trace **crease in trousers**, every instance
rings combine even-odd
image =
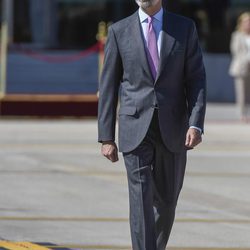
[[[173,224],[178,197],[182,187],[185,172],[186,160],[186,151],[184,147],[183,152],[175,153],[169,151],[163,143],[159,126],[158,111],[155,109],[151,124],[145,137],[141,144],[134,150],[127,153],[123,153],[127,173],[129,192],[130,214],[130,226],[133,250],[165,250]]]

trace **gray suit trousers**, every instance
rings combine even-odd
[[[127,172],[129,192],[130,212],[130,225],[133,250],[161,250],[165,249],[167,244],[174,220],[176,207],[179,194],[183,184],[186,162],[186,149],[179,153],[170,152],[165,146],[162,140],[158,120],[158,111],[155,111],[148,131],[143,141],[135,150],[123,154]]]

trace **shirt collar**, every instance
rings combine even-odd
[[[146,21],[149,16],[149,15],[144,12],[140,7],[139,10],[139,14],[140,22],[142,23]],[[161,23],[162,23],[163,17],[163,8],[161,8],[153,17]]]

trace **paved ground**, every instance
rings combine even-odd
[[[96,142],[96,120],[7,120],[1,119],[0,125],[0,249],[24,250],[69,249],[130,249],[130,241],[128,221],[128,203],[126,179],[122,159],[116,164],[111,164],[99,155],[99,146]],[[184,188],[179,203],[176,221],[170,242],[170,250],[203,250],[250,249],[250,124],[239,123],[236,109],[231,105],[208,105],[206,128],[203,144],[198,148],[190,152]],[[44,243],[45,247],[23,243],[15,242],[33,242]],[[53,248],[50,244],[58,245]]]

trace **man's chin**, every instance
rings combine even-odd
[[[153,6],[152,1],[144,1],[138,0],[137,3],[141,8],[146,9],[152,6],[152,4]]]

